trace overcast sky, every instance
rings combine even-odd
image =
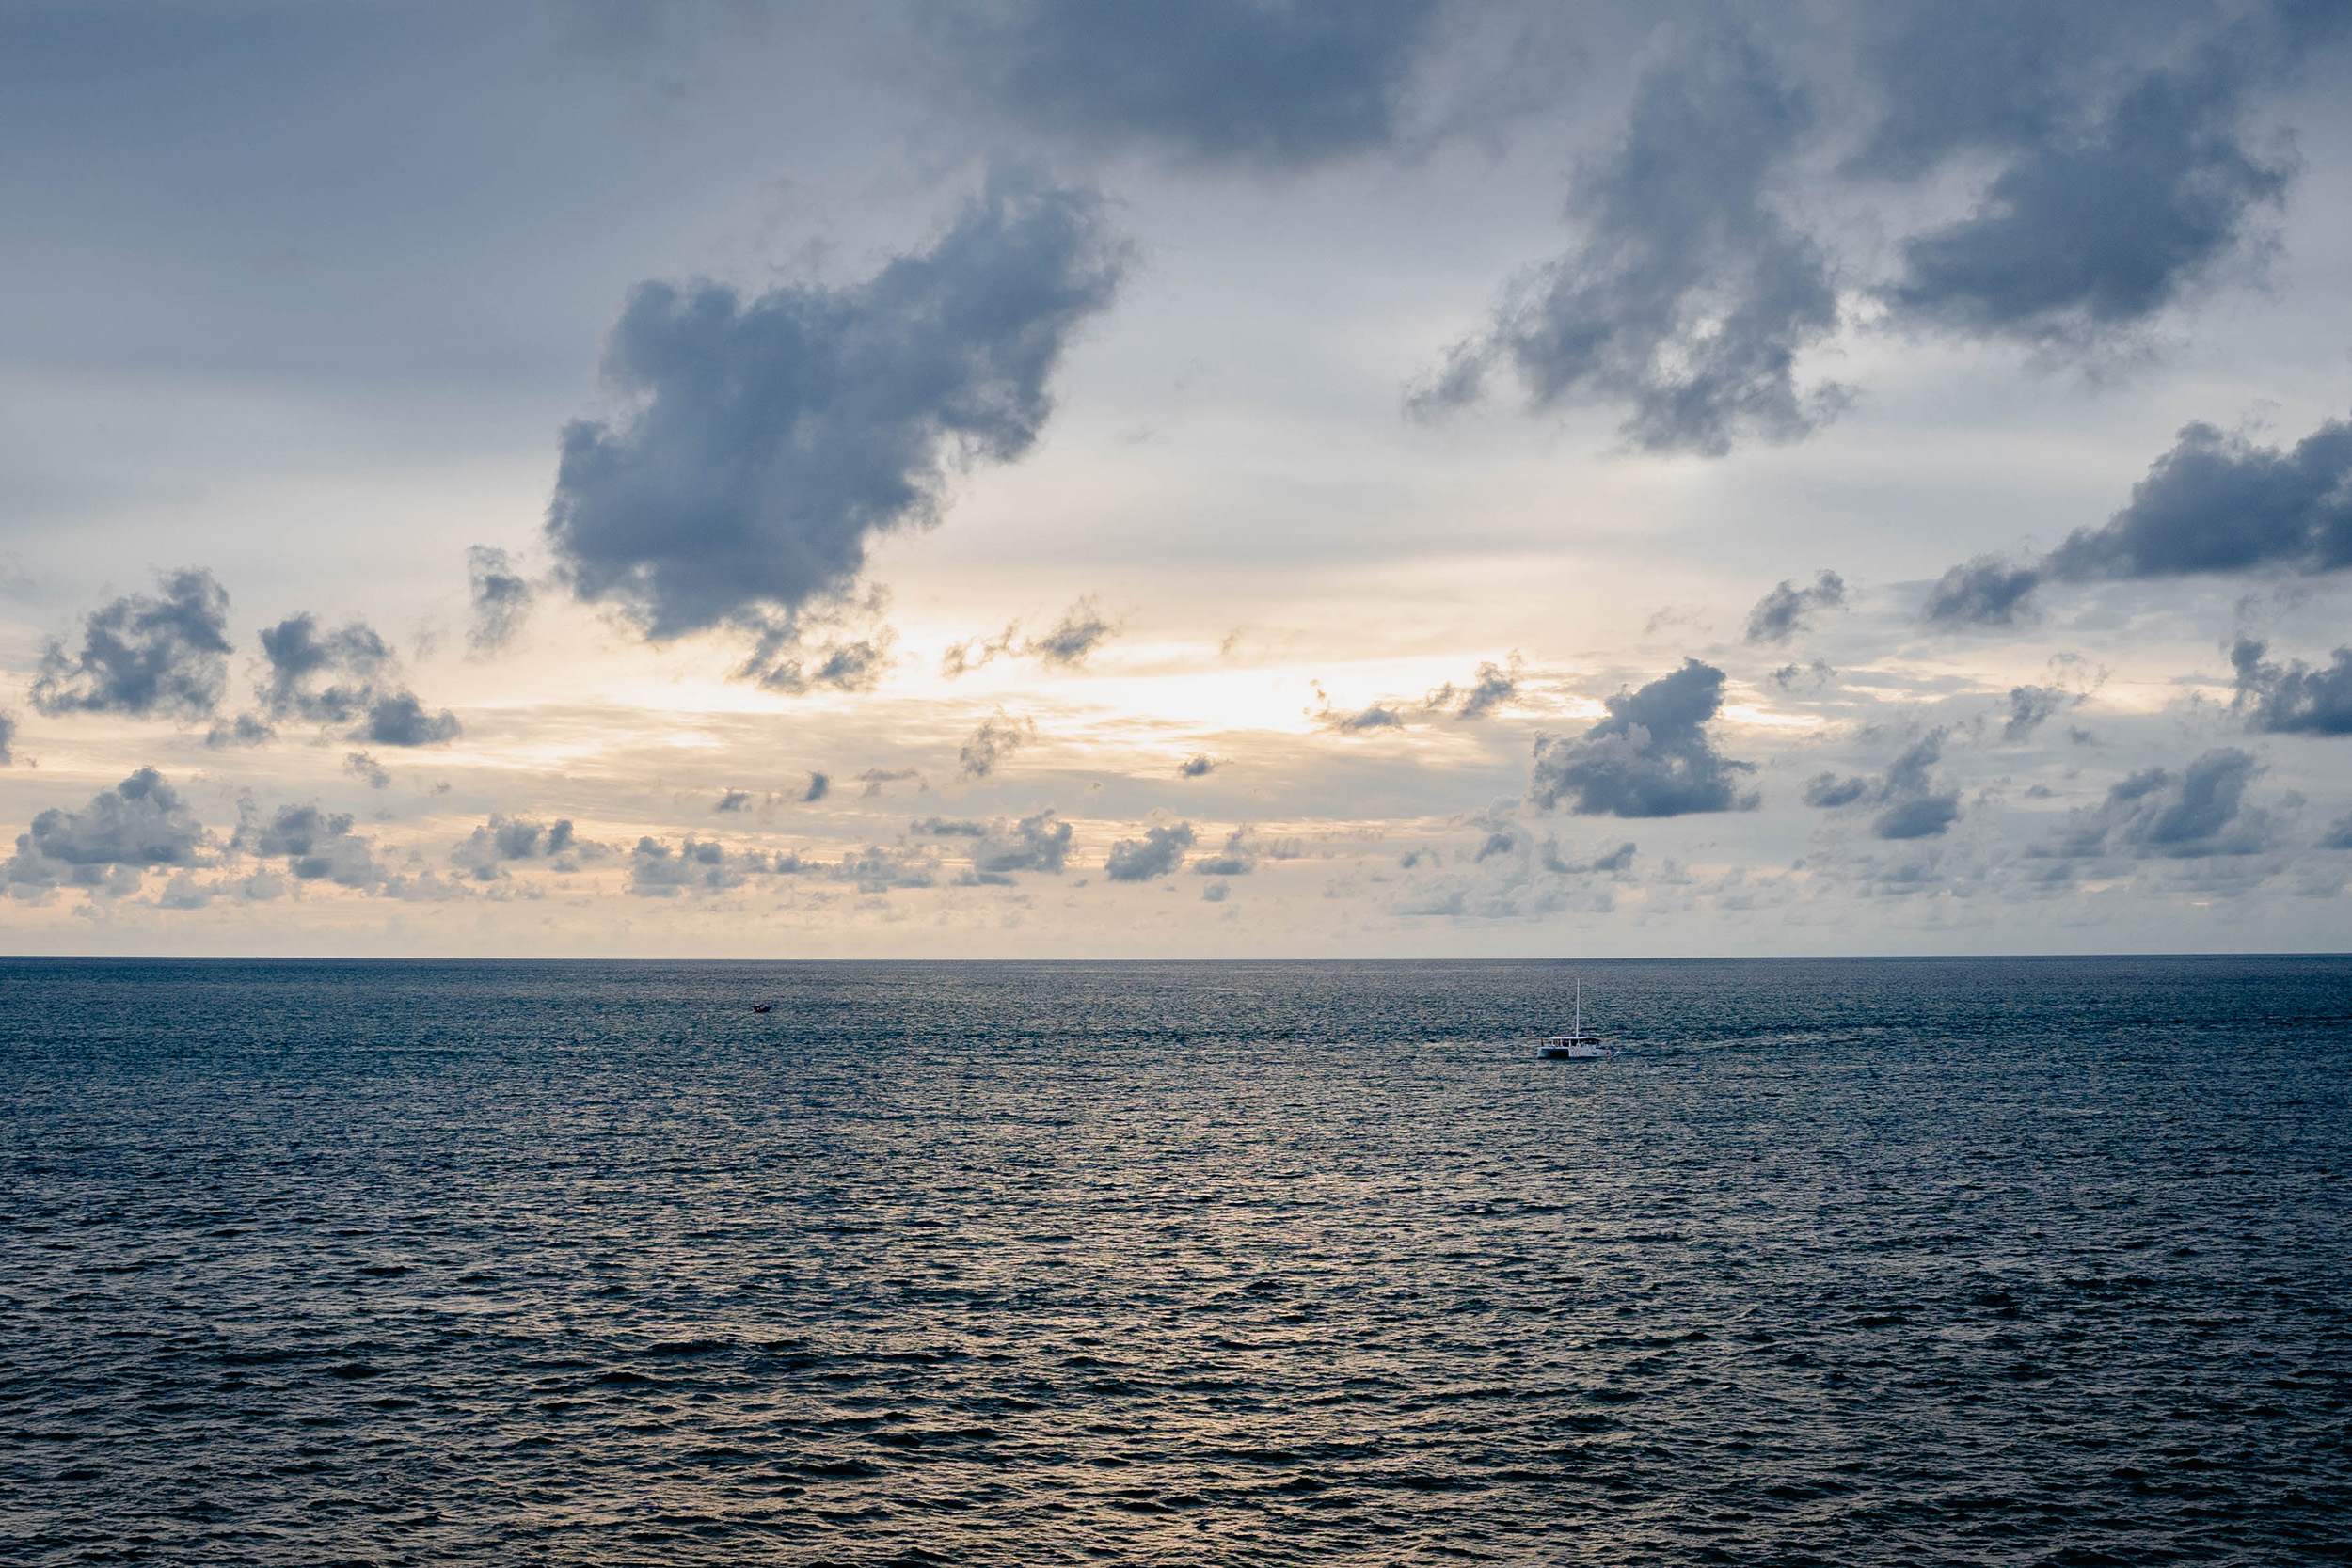
[[[2317,0],[1897,0],[1575,7],[1428,0],[925,0],[867,4],[24,3],[0,8],[0,948],[17,951],[844,957],[1335,956],[2320,950],[2352,947],[2352,8]]]

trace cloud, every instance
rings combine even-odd
[[[1920,615],[1930,626],[1946,629],[1989,626],[2010,626],[2030,617],[2030,596],[2040,583],[2040,573],[2033,567],[2012,563],[1994,555],[1982,555],[1947,571],[1931,592]]]
[[[2329,420],[2288,451],[2260,446],[2201,422],[2183,427],[2172,449],[2158,458],[2133,491],[2128,504],[2099,530],[2077,530],[2047,558],[2043,567],[2052,578],[2081,580],[2148,578],[2272,568],[2313,575],[2352,566],[2352,423]]]
[[[1747,622],[1745,641],[1752,645],[1786,644],[1795,633],[1810,629],[1810,616],[1815,610],[1841,609],[1845,602],[1845,585],[1840,575],[1826,569],[1819,573],[1813,585],[1799,590],[1791,580],[1784,580],[1755,606]]]
[[[1180,777],[1188,779],[1205,777],[1220,765],[1220,760],[1205,753],[1197,753],[1187,757],[1178,765],[1176,771]]]
[[[2249,753],[2233,748],[2204,752],[2178,774],[2157,766],[2137,772],[2112,787],[2100,806],[2076,810],[2051,841],[2034,851],[2044,856],[2079,857],[2117,854],[2137,857],[2193,858],[2254,854],[2274,847],[2279,828],[2267,813],[2244,805],[2245,790],[2261,768]]]
[[[1105,876],[1114,882],[1140,882],[1179,870],[1184,863],[1184,853],[1194,846],[1196,835],[1190,823],[1156,826],[1147,830],[1143,840],[1119,840],[1113,847],[1105,863]]]
[[[1870,779],[1860,776],[1841,778],[1824,771],[1809,780],[1803,790],[1804,804],[1820,809],[1838,809],[1859,802],[1873,793],[1874,785]]]
[[[2275,73],[2268,55],[2244,35],[2207,42],[2185,66],[2145,71],[2086,126],[2050,124],[2048,112],[2018,114],[2008,127],[1986,123],[1984,132],[2009,131],[2017,148],[1968,217],[1902,242],[1902,275],[1883,292],[1888,303],[1902,316],[1971,333],[2073,342],[2141,323],[2173,302],[2240,245],[2253,211],[2281,199],[2293,166],[2249,152],[2238,128],[2250,89]],[[1945,20],[1939,7],[1922,15]]]
[[[1586,230],[1581,245],[1516,283],[1487,334],[1456,347],[1436,384],[1416,394],[1409,406],[1422,415],[1477,400],[1493,365],[1506,361],[1517,372],[1535,410],[1588,402],[1629,406],[1620,434],[1636,448],[1722,455],[1740,434],[1785,441],[1808,434],[1839,402],[1835,388],[1800,391],[1794,376],[1798,353],[1834,330],[1839,317],[1829,261],[1817,243],[1777,213],[1770,198],[1777,175],[1813,123],[1808,98],[1753,40],[1728,30],[1709,36],[1641,77],[1621,140],[1578,171],[1568,207]]]
[[[1511,815],[1514,802],[1504,801],[1466,820],[1466,825],[1484,833],[1478,847],[1469,858],[1471,870],[1413,879],[1413,889],[1394,906],[1400,915],[1483,919],[1534,919],[1569,910],[1603,914],[1615,907],[1614,883],[1629,880],[1637,846],[1628,840],[1591,857],[1570,858],[1552,833],[1539,833]],[[1441,866],[1445,858],[1434,850],[1404,856],[1400,867],[1411,872],[1424,861]]]
[[[803,803],[812,803],[823,800],[831,792],[832,781],[830,774],[819,771],[811,771],[808,777],[808,783],[801,799]]]
[[[1980,556],[1946,573],[1929,598],[1923,616],[1932,626],[2010,625],[2030,613],[2030,596],[2043,582],[2138,579],[2267,570],[2313,576],[2352,566],[2352,422],[2328,420],[2289,451],[2261,446],[2201,422],[2188,424],[2132,490],[2128,503],[2101,527],[2078,529],[2039,562]]]
[[[352,752],[345,755],[344,770],[367,783],[372,788],[381,790],[389,787],[391,782],[391,774],[375,758],[364,752]]]
[[[226,691],[230,641],[227,629],[228,595],[207,571],[185,570],[158,577],[159,596],[129,594],[86,616],[80,651],[69,657],[61,641],[49,641],[29,696],[38,710],[51,717],[84,711],[197,719],[211,716]]]
[[[912,768],[883,769],[880,768],[869,768],[860,772],[855,778],[866,786],[861,793],[861,799],[880,796],[887,784],[911,780],[920,780],[922,776],[919,769]]]
[[[1018,648],[1019,623],[1015,621],[1007,625],[1003,631],[986,639],[974,638],[950,645],[943,655],[939,672],[942,677],[951,680],[993,663],[998,658],[1013,654]]]
[[[0,710],[0,766],[10,766],[14,760],[12,748],[19,723],[12,714]]]
[[[2352,815],[2348,815],[2330,825],[2318,840],[2316,847],[2320,848],[2338,850],[2352,849]]]
[[[2035,685],[2021,685],[2010,689],[2007,698],[2008,716],[2004,721],[2001,737],[2004,743],[2016,744],[2028,739],[2041,725],[2058,712],[2081,700],[2078,695],[2056,689]]]
[[[606,377],[635,409],[620,425],[580,420],[566,427],[546,531],[577,595],[620,605],[657,641],[723,625],[787,627],[803,607],[847,592],[875,534],[936,523],[950,475],[982,462],[1010,463],[1033,447],[1052,407],[1045,386],[1077,325],[1110,303],[1124,262],[1093,194],[1000,170],[930,250],[896,257],[866,281],[841,288],[791,284],[748,299],[723,284],[642,284],[631,296],[606,349]]]
[[[71,885],[111,895],[135,892],[149,868],[185,867],[202,863],[213,840],[168,782],[153,768],[142,768],[116,786],[98,792],[87,806],[75,812],[54,807],[40,813],[15,842],[15,853],[0,868],[0,879],[16,896],[37,896],[48,888]]]
[[[982,838],[988,832],[988,823],[979,820],[947,818],[935,816],[911,822],[909,832],[917,836]]]
[[[1885,807],[1870,825],[1873,835],[1885,840],[1908,840],[1943,834],[1961,813],[1957,790],[1937,790],[1930,771],[1940,757],[1945,732],[1939,729],[1931,732],[1909,747],[1892,763],[1877,795]]]
[[[455,739],[461,732],[456,716],[445,709],[437,714],[428,712],[415,694],[405,690],[377,696],[369,707],[366,723],[357,735],[374,743],[403,748],[443,744]]]
[[[972,850],[970,858],[976,874],[1000,876],[1018,871],[1037,871],[1059,875],[1064,869],[1073,836],[1073,824],[1057,819],[1051,809],[1013,822],[1009,828],[1002,824],[993,825]]]
[[[959,750],[959,777],[975,780],[987,777],[1018,749],[1035,738],[1035,725],[1027,719],[1013,721],[1000,712],[983,722]]]
[[[371,841],[351,832],[356,818],[348,814],[326,814],[313,803],[281,807],[263,821],[248,798],[241,813],[241,821],[230,847],[261,858],[285,857],[288,872],[297,882],[327,880],[345,887],[366,890],[381,884],[385,875],[374,860]]]
[[[1020,123],[1095,148],[1105,142],[1153,147],[1194,160],[1286,168],[1380,148],[1394,138],[1417,55],[1428,39],[1443,0],[1199,0],[1182,7],[1100,4],[1088,0],[1015,0],[996,6],[933,4],[923,13],[925,29],[960,87]]]
[[[534,595],[532,584],[514,570],[506,550],[476,545],[468,550],[469,582],[472,617],[468,635],[469,649],[478,657],[491,655],[504,649],[517,634],[530,610]]]
[[[572,820],[560,818],[550,825],[530,818],[494,814],[451,851],[450,862],[469,871],[475,880],[493,881],[501,877],[504,863],[544,860],[553,863],[557,871],[575,870],[581,858],[599,858],[611,852],[606,847],[579,839]]]
[[[891,652],[896,634],[887,626],[876,627],[867,637],[830,639],[808,650],[803,640],[803,628],[794,622],[773,622],[758,629],[752,651],[735,672],[736,678],[750,680],[768,689],[799,695],[821,689],[858,693],[874,689],[895,663]]]
[[[2264,662],[2266,643],[2242,637],[2235,641],[2231,655],[2235,675],[2234,707],[2246,713],[2248,726],[2259,732],[2330,736],[2352,735],[2352,646],[2337,648],[2331,664],[2313,667],[2295,659],[2283,664]]]
[[[1405,721],[1401,715],[1387,706],[1375,704],[1355,712],[1326,712],[1321,717],[1321,722],[1341,734],[1362,734],[1385,729],[1404,727]]]
[[[450,712],[430,713],[413,693],[397,685],[397,662],[389,646],[365,622],[354,621],[336,631],[322,636],[315,616],[302,612],[259,634],[269,674],[260,695],[268,717],[277,720],[293,718],[327,726],[357,722],[350,737],[382,745],[409,748],[446,743],[461,733],[457,719]]]
[[[1431,691],[1424,700],[1423,708],[1432,711],[1451,711],[1454,717],[1469,720],[1481,719],[1515,702],[1518,694],[1519,660],[1515,652],[1508,669],[1487,660],[1479,664],[1474,681],[1467,688],[1456,688],[1451,681]]]
[[[1216,877],[1229,877],[1248,875],[1254,871],[1257,850],[1250,827],[1245,825],[1236,829],[1228,837],[1220,853],[1200,857],[1192,865],[1197,874]]]
[[[1079,669],[1098,647],[1119,632],[1119,626],[1103,615],[1095,595],[1085,595],[1070,606],[1053,626],[1038,637],[1021,640],[1019,621],[1009,623],[1001,632],[985,639],[975,638],[950,645],[941,658],[940,673],[944,678],[953,679],[1010,656],[1032,657],[1048,667]]]
[[[1118,631],[1118,626],[1102,615],[1095,598],[1089,594],[1073,603],[1050,630],[1028,642],[1025,650],[1049,666],[1073,669],[1082,666],[1090,654]]]
[[[1575,813],[1640,817],[1754,809],[1758,798],[1736,792],[1734,775],[1753,770],[1754,765],[1727,758],[1714,750],[1706,727],[1723,706],[1724,672],[1689,658],[1680,669],[1629,693],[1622,692],[1604,701],[1609,716],[1577,737],[1539,739],[1535,745],[1529,797],[1539,809],[1550,811],[1565,800]]]
[[[756,877],[831,873],[843,879],[866,881],[874,864],[891,858],[889,851],[869,848],[862,855],[847,855],[837,868],[804,860],[796,853],[734,849],[715,841],[700,841],[689,835],[676,849],[649,836],[641,837],[631,852],[628,892],[639,896],[675,896],[683,892],[702,893],[732,891]],[[930,886],[927,872],[917,879],[883,880],[866,890],[880,891],[886,886]]]
[[[215,723],[205,736],[205,746],[215,750],[265,745],[276,738],[276,730],[262,719],[249,713],[238,715],[233,722]]]
[[[1948,731],[1938,727],[1902,751],[1881,778],[1843,777],[1825,771],[1808,780],[1802,794],[1805,805],[1834,811],[1868,803],[1882,808],[1870,825],[1873,837],[1899,841],[1943,835],[1961,814],[1958,791],[1937,788],[1931,771],[1938,760]]]

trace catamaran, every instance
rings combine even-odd
[[[1581,1027],[1581,976],[1576,985],[1574,1022],[1571,1033],[1545,1037],[1540,1048],[1540,1056],[1549,1059],[1590,1060],[1611,1057],[1614,1053],[1602,1044],[1598,1036],[1585,1034]]]

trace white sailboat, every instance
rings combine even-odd
[[[1584,1033],[1581,1026],[1581,989],[1580,976],[1576,984],[1575,1015],[1571,1033],[1549,1037],[1542,1041],[1539,1054],[1546,1059],[1596,1060],[1610,1057],[1614,1053],[1602,1044],[1598,1036]]]

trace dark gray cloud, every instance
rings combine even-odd
[[[731,789],[724,792],[711,809],[717,814],[739,813],[748,809],[753,802],[753,798],[746,790]]]
[[[502,650],[513,641],[530,611],[533,596],[532,584],[515,570],[506,550],[476,545],[467,551],[471,620],[468,635],[469,649],[477,656],[486,656]]]
[[[1754,809],[1758,798],[1737,792],[1736,775],[1753,770],[1754,764],[1726,758],[1715,750],[1707,728],[1723,706],[1724,672],[1690,658],[1679,670],[1638,689],[1604,700],[1609,716],[1579,736],[1536,741],[1529,798],[1539,809],[1551,810],[1565,800],[1574,813],[1642,817]]]
[[[1051,628],[1026,644],[1025,651],[1049,666],[1074,669],[1083,665],[1091,653],[1119,630],[1118,625],[1102,615],[1096,599],[1091,594],[1075,601]]]
[[[641,896],[673,897],[682,893],[726,892],[742,886],[754,877],[795,874],[819,869],[794,854],[732,849],[720,843],[687,837],[677,849],[649,836],[641,837],[630,855],[629,893]]]
[[[832,781],[830,774],[819,771],[811,771],[808,777],[808,783],[801,799],[803,803],[812,803],[824,800],[831,792]]]
[[[566,427],[547,535],[577,594],[623,605],[656,640],[718,626],[788,626],[803,607],[847,592],[875,533],[935,523],[949,475],[977,462],[1012,462],[1033,446],[1051,408],[1046,384],[1075,327],[1112,300],[1123,262],[1093,194],[1000,172],[929,251],[897,257],[866,281],[838,289],[797,283],[748,299],[722,284],[643,284],[631,296],[606,349],[606,376],[636,410],[618,426],[584,420]]]
[[[857,781],[866,785],[861,793],[861,799],[882,795],[884,785],[892,783],[922,780],[920,769],[911,768],[885,769],[880,768],[868,768],[856,775]]]
[[[1913,0],[1907,4],[1872,4],[1855,10],[1860,77],[1881,94],[1880,113],[1864,144],[1847,164],[1849,172],[1903,182],[1918,180],[1961,151],[2001,152],[2035,144],[2056,134],[2069,115],[2065,77],[2093,55],[2110,46],[2123,7],[2050,6],[2038,0]]]
[[[1490,661],[1481,661],[1473,680],[1468,687],[1458,687],[1449,682],[1428,693],[1422,706],[1431,712],[1451,712],[1456,718],[1478,720],[1514,703],[1518,695],[1519,659],[1515,652],[1508,669]]]
[[[2014,563],[1992,555],[1982,555],[1947,570],[1931,590],[1922,609],[1922,620],[1931,626],[1947,629],[1978,626],[2013,625],[2031,616],[2030,597],[2042,579],[2039,572],[2031,566]]]
[[[975,819],[949,818],[934,816],[910,822],[909,832],[916,836],[977,838],[985,836],[990,830],[987,822]]]
[[[1803,799],[1806,806],[1834,811],[1865,804],[1879,807],[1869,831],[1878,838],[1897,841],[1942,835],[1960,816],[1959,792],[1938,786],[1931,770],[1939,761],[1947,732],[1938,727],[1918,739],[1899,754],[1883,777],[1851,776],[1842,778],[1827,771],[1812,777],[1804,788]]]
[[[2133,490],[2129,502],[2102,528],[2074,531],[2042,563],[2050,578],[2076,580],[2150,578],[2272,568],[2310,575],[2352,566],[2352,423],[2329,420],[2288,451],[2262,447],[2204,423],[2190,423]]]
[[[917,12],[953,82],[1015,121],[1096,148],[1106,143],[1150,146],[1192,160],[1294,166],[1383,147],[1396,135],[1402,102],[1443,0],[1198,0],[1181,7],[1124,4],[1115,0],[1013,0],[1002,5],[933,2]]]
[[[1247,824],[1230,833],[1220,852],[1204,856],[1194,862],[1192,869],[1201,876],[1229,877],[1248,875],[1253,872],[1259,852],[1252,831]]]
[[[1902,242],[1902,275],[1884,293],[1900,314],[1976,335],[2004,334],[2037,340],[2078,341],[2141,323],[2173,302],[2239,247],[2254,212],[2282,198],[2293,165],[2251,150],[2241,125],[2251,93],[2279,75],[2278,36],[2248,26],[2206,41],[2186,62],[2141,72],[2107,103],[2063,105],[2048,101],[2049,76],[2028,68],[2007,91],[1987,83],[1979,116],[1948,144],[2009,142],[2013,152],[1967,217]],[[1983,22],[1944,31],[1947,8],[1931,7],[1917,13],[1941,38],[1920,37],[1923,50],[1981,40],[1989,29]],[[1948,53],[1943,62],[1920,57],[1898,87],[1950,80]],[[2064,23],[2046,16],[1996,46],[2003,55]],[[2274,8],[2276,19],[2322,9],[2290,5]],[[1916,135],[1907,139],[1922,164],[1929,143]]]
[[[2316,847],[2325,849],[2342,850],[2352,849],[2352,815],[2348,815],[2330,825],[2318,840]]]
[[[367,783],[372,788],[379,790],[389,788],[392,781],[390,772],[369,753],[364,752],[352,752],[345,755],[344,770]]]
[[[940,674],[951,680],[1009,657],[1030,657],[1048,666],[1069,669],[1081,668],[1093,651],[1119,632],[1119,625],[1103,615],[1095,595],[1083,596],[1073,604],[1053,626],[1039,636],[1022,639],[1020,621],[1009,622],[999,633],[951,644],[942,657]]]
[[[1026,870],[1058,875],[1064,869],[1073,838],[1073,824],[1058,820],[1051,809],[1006,825],[995,823],[973,848],[970,857],[974,872],[983,876],[1001,876]]]
[[[200,864],[213,840],[183,800],[157,770],[148,767],[133,773],[119,785],[98,792],[87,806],[75,812],[55,807],[40,813],[15,842],[15,854],[0,867],[0,878],[14,896],[38,896],[49,887],[74,886],[111,895],[135,892],[147,869]]]
[[[1841,268],[1829,245],[1837,197],[1936,199],[1961,181],[1980,182],[1966,215],[1893,238],[1894,275],[1869,289],[1901,325],[2035,343],[2045,352],[2100,353],[2264,247],[2263,217],[2280,204],[2295,166],[2258,111],[2352,24],[2344,6],[2280,0],[2221,7],[2194,0],[2052,6],[2023,0],[1897,0],[1802,12],[1708,6],[1661,15],[1617,140],[1576,172],[1567,211],[1582,233],[1574,250],[1514,281],[1488,329],[1459,346],[1407,407],[1423,415],[1477,400],[1499,366],[1515,370],[1534,409],[1594,403],[1627,409],[1622,434],[1635,447],[1722,454],[1739,438],[1796,439],[1845,406],[1843,388],[1798,385],[1798,358],[1838,328]],[[1855,149],[1826,172],[1832,199],[1787,203],[1821,150]],[[1853,43],[1851,73],[1830,64]],[[1820,122],[1817,103],[1844,118]]]
[[[1143,840],[1119,840],[1112,847],[1106,860],[1105,874],[1112,882],[1139,882],[1174,872],[1183,866],[1185,852],[1193,847],[1197,836],[1189,822],[1148,828]]]
[[[1805,784],[1803,795],[1804,804],[1820,809],[1838,809],[1857,803],[1872,794],[1874,787],[1873,781],[1867,777],[1851,776],[1841,778],[1833,773],[1823,772],[1813,777]]]
[[[1892,763],[1878,794],[1884,806],[1871,823],[1872,835],[1886,840],[1906,840],[1943,834],[1961,813],[1956,790],[1938,789],[1931,771],[1940,757],[1945,732],[1936,729],[1912,745]]]
[[[414,693],[403,690],[376,696],[369,707],[365,723],[356,736],[374,743],[403,748],[445,744],[456,738],[462,731],[458,721],[451,711],[429,712]]]
[[[1835,329],[1839,317],[1829,261],[1818,244],[1781,215],[1769,199],[1775,178],[1814,121],[1807,96],[1753,40],[1732,29],[1712,34],[1640,79],[1622,139],[1578,172],[1567,207],[1586,234],[1579,247],[1519,281],[1486,334],[1456,348],[1439,380],[1412,400],[1422,414],[1475,401],[1497,362],[1515,369],[1534,409],[1595,402],[1629,406],[1621,434],[1636,447],[1722,454],[1740,434],[1785,441],[1805,435],[1837,402],[1835,389],[1801,392],[1794,378],[1797,354]]]
[[[796,695],[822,689],[857,693],[874,689],[894,664],[891,653],[896,635],[887,626],[875,628],[867,637],[828,639],[811,648],[803,640],[803,628],[790,621],[777,621],[759,627],[752,651],[734,673],[736,678],[753,681],[765,689]]]
[[[288,873],[298,881],[327,880],[345,887],[367,889],[382,884],[385,875],[374,860],[371,841],[352,832],[356,818],[350,814],[326,814],[314,804],[285,805],[264,819],[247,800],[230,849],[262,858],[285,858]]]
[[[2006,743],[2016,744],[2027,740],[2047,720],[2082,700],[2079,695],[2057,689],[2036,685],[2023,685],[2011,689],[2007,697],[2007,716],[2004,721],[2001,739]]]
[[[2329,420],[2290,450],[2264,446],[2200,421],[2186,426],[2133,489],[2128,503],[2101,527],[2077,529],[2048,555],[2035,562],[1982,556],[1947,572],[1931,595],[1923,615],[1931,626],[2007,626],[2031,614],[2030,596],[2043,582],[2117,580],[2259,571],[2316,575],[2352,567],[2352,423]]]
[[[1219,760],[1205,753],[1197,753],[1185,758],[1177,768],[1178,776],[1187,779],[1204,777],[1219,766]]]
[[[350,737],[381,745],[408,748],[445,743],[456,737],[461,729],[453,713],[428,711],[420,699],[398,684],[397,661],[386,641],[363,622],[355,621],[331,633],[322,634],[314,615],[294,615],[259,634],[268,673],[259,695],[270,720],[294,719],[324,725],[355,724]]]
[[[1808,682],[1817,689],[1825,686],[1836,675],[1836,671],[1825,660],[1816,659],[1804,666],[1792,662],[1771,671],[1769,678],[1783,690],[1793,690],[1800,682]]]
[[[229,596],[207,571],[185,570],[158,577],[159,595],[126,594],[85,617],[81,649],[70,655],[59,640],[49,641],[29,696],[38,711],[50,716],[91,712],[199,719],[212,715],[226,691],[230,643],[227,626]]]
[[[1327,721],[1334,729],[1345,734],[1359,734],[1383,729],[1403,727],[1404,720],[1396,712],[1379,705],[1374,705],[1357,712],[1330,715]]]
[[[609,848],[579,839],[571,819],[558,819],[550,825],[534,819],[494,814],[451,851],[450,862],[468,870],[477,881],[493,881],[504,875],[503,866],[509,863],[548,861],[557,871],[577,870],[580,858],[609,855]]]
[[[14,760],[12,748],[18,726],[15,717],[5,711],[0,711],[0,766],[10,766]]]
[[[1811,629],[1810,616],[1817,610],[1841,609],[1845,602],[1845,584],[1838,573],[1823,569],[1812,584],[1801,589],[1791,580],[1784,580],[1754,606],[1747,623],[1745,639],[1751,645],[1784,644],[1799,632]]]
[[[1014,721],[1000,712],[983,722],[959,751],[959,777],[977,780],[988,776],[1015,751],[1035,738],[1035,723],[1025,719]]]
[[[2178,774],[2157,766],[2139,771],[2113,786],[2100,805],[2073,812],[2067,824],[2035,853],[2050,856],[2083,857],[2115,854],[2144,858],[2194,858],[2255,854],[2269,849],[2278,842],[2279,826],[2266,812],[2245,805],[2245,790],[2261,768],[2251,754],[2234,748],[2204,752]]]
[[[2235,676],[2234,706],[2245,713],[2249,726],[2259,732],[2330,736],[2352,735],[2352,646],[2336,648],[2331,663],[2314,667],[2298,660],[2266,662],[2266,643],[2242,637],[2235,641],[2231,655]]]

